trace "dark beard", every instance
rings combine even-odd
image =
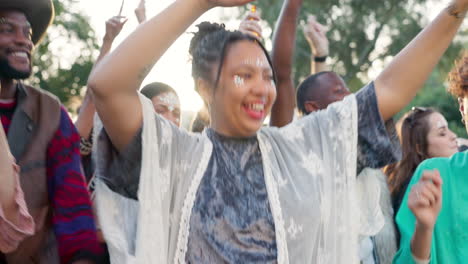
[[[0,58],[0,78],[11,79],[26,79],[30,77],[31,73],[31,69],[27,71],[19,71],[12,67],[11,66],[6,58]]]

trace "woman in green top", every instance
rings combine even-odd
[[[468,263],[468,233],[466,229],[468,225],[468,194],[465,190],[468,186],[468,150],[456,154],[449,158],[436,158],[427,160],[420,165],[414,175],[396,217],[396,221],[401,234],[400,248],[393,263],[418,263],[417,258],[422,263]],[[468,52],[466,51],[449,75],[450,85],[449,92],[458,98],[462,120],[468,130]]]

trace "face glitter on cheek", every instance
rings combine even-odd
[[[236,86],[237,87],[243,86],[244,84],[244,78],[240,77],[242,76],[236,75],[234,77],[234,83]]]
[[[179,100],[177,96],[173,93],[169,92],[171,93],[169,93],[159,96],[160,101],[161,101],[168,105],[167,106],[169,110],[169,111],[173,112],[176,108],[180,106]]]

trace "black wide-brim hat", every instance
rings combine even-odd
[[[52,0],[0,0],[0,9],[14,9],[23,12],[26,16],[32,28],[32,41],[36,46],[44,36],[47,29],[52,22],[54,17],[54,9],[53,5]]]

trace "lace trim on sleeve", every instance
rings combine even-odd
[[[289,258],[288,253],[286,236],[285,223],[282,210],[278,192],[278,183],[273,176],[271,169],[271,167],[267,165],[270,164],[266,153],[271,153],[271,147],[266,140],[263,140],[261,136],[258,136],[259,144],[262,154],[265,181],[268,193],[269,200],[272,214],[274,219],[275,225],[275,231],[277,246],[278,254],[277,258],[279,264],[284,264],[289,263]]]
[[[176,252],[175,253],[175,263],[185,263],[185,258],[188,246],[188,242],[190,226],[190,219],[198,188],[208,165],[212,152],[212,146],[210,142],[207,142],[204,148],[201,161],[199,166],[187,192],[182,209],[182,212],[179,227],[180,227],[178,236]]]

